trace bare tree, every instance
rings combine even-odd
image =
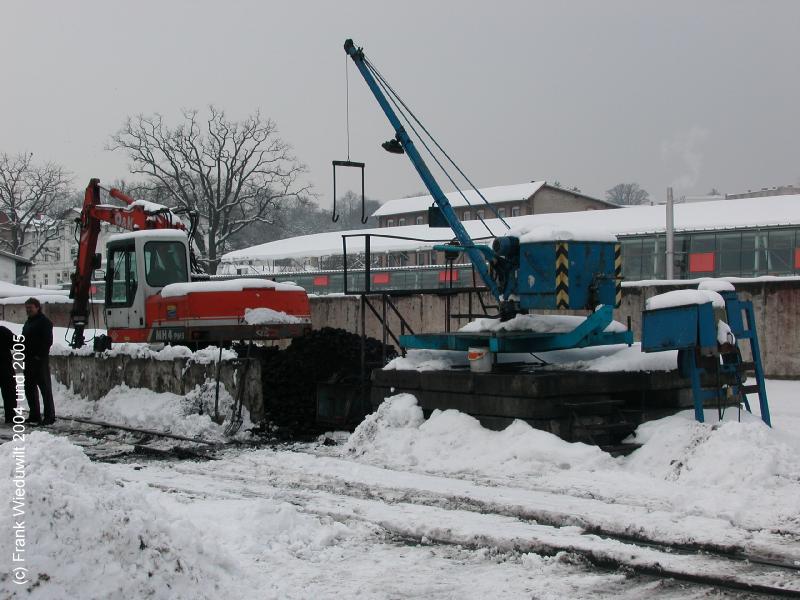
[[[635,205],[644,204],[649,201],[649,193],[643,189],[636,183],[621,183],[606,191],[606,196],[608,200],[620,205]]]
[[[0,156],[0,227],[0,249],[35,260],[49,242],[60,235],[60,217],[67,204],[67,200],[70,193],[70,174],[60,166],[50,163],[38,165],[33,162],[33,153],[12,155],[4,153]]]
[[[252,222],[274,223],[282,203],[288,199],[297,199],[307,195],[311,186],[299,184],[299,177],[306,169],[291,153],[291,146],[278,137],[275,123],[269,119],[263,119],[258,112],[239,122],[229,121],[223,112],[211,105],[208,118],[201,118],[197,110],[184,111],[182,123],[171,129],[160,114],[128,118],[124,125],[111,139],[110,149],[126,150],[131,160],[130,173],[148,176],[151,183],[166,190],[172,206],[195,214],[198,218],[198,230],[195,239],[210,273],[215,273],[221,256],[230,246],[231,237]]]

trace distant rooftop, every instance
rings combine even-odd
[[[452,238],[452,232],[446,228],[431,228],[426,225],[409,225],[405,226],[321,233],[279,240],[227,253],[221,258],[224,263],[235,263],[250,260],[276,260],[286,258],[305,258],[338,255],[342,254],[342,235],[355,234],[395,235],[421,239],[417,241],[375,237],[371,239],[371,249],[374,253],[430,249],[434,241]],[[719,230],[771,226],[800,226],[800,194],[764,198],[725,200],[676,204],[674,208],[674,231]],[[582,211],[567,213],[552,213],[505,218],[514,231],[565,224],[569,227],[589,227],[618,235],[664,233],[666,226],[665,205],[624,207],[618,210]],[[477,238],[488,236],[482,222],[473,220],[462,222],[470,237]],[[348,253],[363,251],[364,237],[354,237],[347,240]],[[485,219],[486,223],[496,235],[502,235],[507,229],[498,219]]]

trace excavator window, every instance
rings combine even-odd
[[[107,278],[111,285],[107,289],[107,306],[112,307],[123,307],[132,305],[137,291],[138,283],[136,254],[133,246],[110,248],[108,262],[111,266]]]
[[[188,275],[185,246],[181,242],[171,241],[154,241],[145,243],[144,249],[145,275],[147,284],[153,287],[162,287],[169,284],[188,282]]]

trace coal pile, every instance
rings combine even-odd
[[[361,376],[361,336],[340,329],[322,328],[294,340],[286,350],[269,347],[254,349],[258,354],[262,365],[263,396],[267,421],[287,437],[318,433],[320,429],[315,426],[317,382],[359,383]],[[383,343],[373,338],[366,338],[365,347],[367,386],[371,369],[383,366]],[[386,346],[387,360],[396,356],[394,347]]]

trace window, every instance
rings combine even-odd
[[[394,220],[395,219],[391,218],[387,220],[387,227],[393,227],[394,225]]]
[[[54,251],[54,258],[55,262],[60,262],[61,260],[61,247],[57,246]]]
[[[767,269],[769,274],[780,274],[789,273],[793,271],[794,230],[774,230],[769,232],[768,236],[767,257]]]
[[[463,220],[466,221],[467,221],[471,219],[471,215],[469,210],[465,210],[463,213]]]
[[[134,245],[110,248],[108,262],[110,266],[109,279],[111,283],[106,292],[106,304],[110,307],[124,307],[132,305],[138,288],[137,265]]]
[[[480,219],[484,219],[484,210],[482,209],[476,211],[476,218]]]
[[[625,239],[621,241],[622,251],[622,258],[623,276],[625,279],[635,281],[641,279],[643,257],[642,252],[642,238],[635,239]]]
[[[695,234],[690,237],[690,251],[688,259],[689,274],[702,273],[713,273],[715,270],[715,234]]]
[[[145,274],[148,285],[155,287],[162,287],[171,283],[185,282],[189,280],[187,267],[185,246],[181,242],[175,241],[152,241],[146,243],[144,247]]]
[[[406,218],[403,217],[398,219],[398,226],[405,226],[406,224]]]
[[[419,225],[424,224],[424,217],[420,215],[421,216],[417,216],[415,220],[415,224]]]
[[[503,218],[506,216],[506,212],[505,208],[500,208],[497,210],[497,214],[499,218]]]
[[[511,210],[511,216],[513,217],[520,216],[521,212],[521,210],[519,206],[513,206]]]
[[[742,272],[742,236],[740,232],[722,233],[716,235],[717,259],[717,272],[719,276],[740,276]]]
[[[47,273],[46,272],[43,276],[43,285],[48,285],[48,279],[49,277]]]

